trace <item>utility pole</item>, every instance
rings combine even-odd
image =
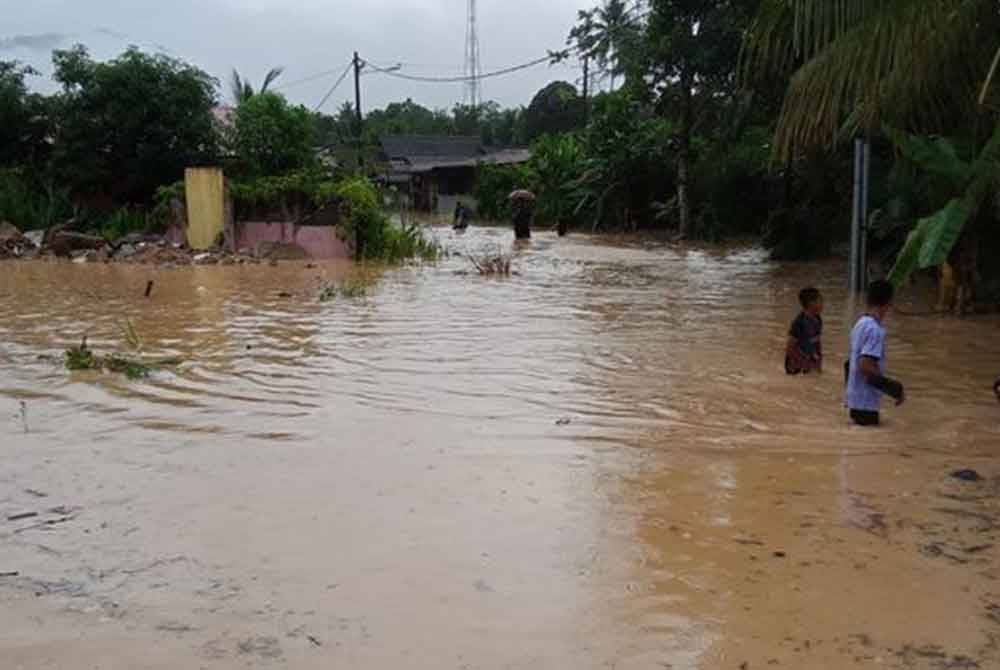
[[[361,107],[361,98],[360,77],[362,66],[362,62],[357,51],[355,51],[353,61],[355,89],[355,107],[356,143],[358,155],[357,159],[359,168],[363,168],[364,164],[363,157],[363,142],[362,138],[363,126],[363,117]]]
[[[857,137],[855,141],[854,170],[854,188],[849,275],[849,289],[852,294],[859,294],[865,291],[867,283],[867,247],[870,164],[870,146],[866,138]]]
[[[583,61],[583,95],[585,114],[585,122],[589,124],[590,116],[589,82],[589,56],[584,56]]]

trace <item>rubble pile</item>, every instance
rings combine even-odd
[[[23,233],[15,226],[3,221],[0,225],[0,260],[14,259],[57,258],[69,259],[76,263],[122,263],[163,266],[260,264],[264,259],[272,262],[306,257],[302,255],[289,254],[287,249],[270,247],[252,252],[248,250],[233,253],[221,248],[194,250],[184,244],[172,242],[161,236],[132,234],[110,243],[103,237],[75,231],[66,226],[56,226],[44,232],[38,231]]]

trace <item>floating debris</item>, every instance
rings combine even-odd
[[[971,482],[977,482],[983,480],[980,474],[972,469],[962,469],[952,473],[951,476],[962,481]]]

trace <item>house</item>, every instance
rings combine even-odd
[[[528,162],[531,156],[529,149],[511,149],[495,150],[483,146],[478,136],[412,136],[385,136],[381,140],[380,162],[386,166],[386,180],[408,195],[413,208],[422,211],[450,213],[459,198],[470,207],[474,204],[470,195],[474,191],[478,169],[482,165],[508,165]]]

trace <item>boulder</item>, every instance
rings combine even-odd
[[[45,230],[35,230],[31,231],[24,232],[24,237],[30,241],[34,247],[38,248],[42,247],[45,234]]]
[[[75,251],[100,249],[106,246],[107,242],[103,237],[70,231],[63,229],[51,229],[45,240],[46,245],[56,256],[71,256]]]
[[[129,243],[125,243],[120,245],[115,253],[115,258],[120,259],[126,259],[135,256],[138,250],[134,244]]]
[[[0,222],[0,242],[15,241],[20,241],[23,237],[22,233],[16,226],[6,221]]]
[[[309,254],[300,246],[294,243],[261,241],[257,243],[254,256],[259,259],[265,259],[273,261],[284,260],[292,261],[297,260],[305,260],[310,258]]]

